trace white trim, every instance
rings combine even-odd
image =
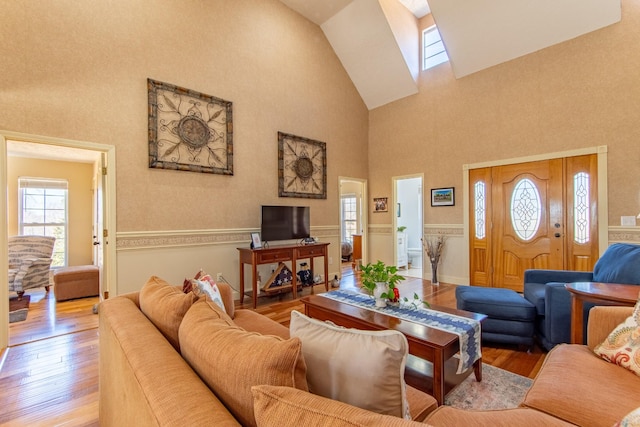
[[[6,356],[9,339],[9,293],[7,284],[8,272],[8,236],[7,199],[7,189],[8,185],[7,174],[7,146],[5,137],[0,132],[0,171],[5,171],[0,174],[0,224],[5,224],[4,226],[0,226],[0,273],[4,279],[0,282],[6,284],[0,288],[0,327],[0,352],[4,353],[0,357],[3,362]]]
[[[203,246],[212,246],[233,244],[246,245],[251,241],[250,233],[260,232],[260,228],[237,228],[235,229],[167,230],[124,232],[117,233],[116,238],[117,252],[147,250],[152,249]],[[311,228],[313,236],[320,239],[338,237],[340,233],[339,226],[316,226]]]

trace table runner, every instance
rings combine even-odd
[[[472,366],[481,356],[481,324],[476,320],[415,306],[408,304],[397,306],[388,305],[383,308],[375,307],[375,301],[371,296],[352,290],[335,290],[326,293],[318,294],[324,297],[363,308],[381,312],[387,315],[401,319],[410,321],[455,334],[459,335],[460,349],[460,354],[457,372],[459,374],[464,372]]]

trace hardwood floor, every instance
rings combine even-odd
[[[0,356],[0,426],[50,426],[54,425],[75,426],[98,426],[98,318],[91,309],[98,299],[88,298],[57,303],[52,294],[48,295],[43,291],[31,291],[32,297],[27,321],[10,324],[10,337],[11,347]],[[483,346],[483,362],[531,378],[536,375],[544,359],[545,353],[536,346],[530,353],[514,346]],[[408,278],[400,284],[401,296],[412,298],[414,291],[432,304],[455,307],[455,286],[444,284],[435,287],[420,279]],[[302,303],[291,300],[290,294],[281,296],[260,298],[257,311],[284,325],[288,325],[291,310],[303,311]],[[344,264],[340,288],[358,288],[358,274],[353,272],[349,264]],[[249,300],[245,297],[245,303],[237,308],[250,308]],[[323,287],[318,285],[315,292],[323,292]],[[303,295],[310,293],[310,289],[304,289]]]

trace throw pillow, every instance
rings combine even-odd
[[[325,427],[383,426],[387,427],[416,426],[428,427],[428,425],[391,416],[378,414],[337,401],[299,390],[287,387],[279,387],[264,385],[252,387],[255,417],[258,427],[279,427],[283,425]]]
[[[618,422],[612,427],[635,427],[640,426],[640,407],[627,414],[620,422]]]
[[[307,380],[310,392],[322,396],[375,412],[400,417],[410,418],[406,394],[406,387],[404,379],[405,366],[408,352],[408,342],[402,333],[390,330],[380,331],[369,331],[343,328],[308,317],[294,310],[291,314],[290,329],[290,336],[300,338],[302,342],[302,349],[307,366]]]
[[[171,285],[162,279],[156,276],[152,276],[145,284],[140,291],[139,295],[140,309],[145,315],[179,352],[178,328],[185,314],[198,298],[193,294],[185,294],[177,287]]]
[[[609,362],[614,363],[631,371],[640,377],[640,298],[635,306],[632,315],[614,329],[609,335],[606,340],[595,348],[594,352],[601,357]]]
[[[214,303],[206,299],[199,299],[188,311],[180,325],[179,334],[182,356],[241,424],[245,426],[256,426],[253,411],[253,400],[250,387],[261,384],[293,387],[307,391],[306,366],[302,353],[302,345],[299,339],[293,338],[286,340],[278,337],[249,332],[236,326],[227,314]]]
[[[193,288],[192,286],[191,279],[189,279],[185,278],[183,282],[183,288],[182,288],[184,293],[188,293],[192,292]],[[200,279],[201,276],[205,274],[201,268],[196,274],[195,273],[194,279]]]
[[[205,275],[198,279],[191,279],[192,291],[199,297],[204,296],[208,297],[211,301],[215,302],[219,307],[225,310],[225,306],[222,297],[218,288],[215,282],[209,275]]]

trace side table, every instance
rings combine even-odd
[[[640,291],[640,285],[619,284],[594,282],[576,282],[565,284],[565,288],[571,293],[571,311],[572,315],[571,326],[571,343],[583,344],[583,336],[584,332],[583,321],[583,307],[585,302],[593,302],[602,305],[616,305],[633,306],[637,302]]]

